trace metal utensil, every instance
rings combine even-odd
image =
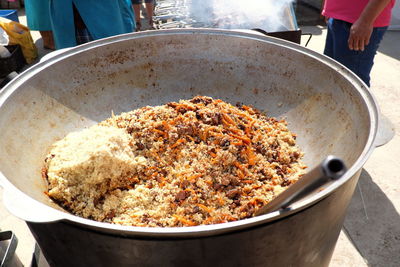
[[[346,172],[346,167],[344,163],[340,158],[330,155],[329,155],[316,167],[307,173],[302,177],[294,184],[289,187],[270,202],[264,206],[256,212],[256,216],[272,212],[281,209],[285,209],[295,202],[299,200],[329,182],[337,180]]]

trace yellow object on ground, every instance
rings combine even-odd
[[[29,28],[17,22],[12,21],[4,18],[0,18],[0,25],[9,36],[9,45],[13,45],[17,44],[21,46],[24,57],[28,64],[32,63],[36,59],[38,55],[37,49],[33,41]]]

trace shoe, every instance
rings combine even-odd
[[[149,29],[151,30],[155,30],[156,28],[156,27],[153,20],[151,18],[149,21]]]
[[[136,24],[136,32],[142,31],[141,30],[141,26],[142,26],[140,21],[137,21]]]

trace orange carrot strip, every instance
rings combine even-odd
[[[214,210],[213,209],[208,207],[203,204],[198,203],[197,206],[203,210],[209,213],[210,213]]]
[[[196,223],[181,216],[174,214],[173,217],[175,218],[180,222],[184,224],[189,226],[193,226],[197,225]]]
[[[225,220],[232,221],[236,221],[237,219],[228,214],[222,214],[222,215]]]
[[[213,185],[213,182],[210,180],[205,180],[203,181],[209,185]]]
[[[212,156],[213,158],[217,157],[217,154],[211,151],[208,151],[208,154]]]
[[[234,164],[234,166],[243,171],[245,170],[245,167],[237,161],[236,161],[232,164]]]
[[[185,142],[186,142],[186,139],[185,139],[181,138],[183,139],[178,139],[176,142],[176,143],[169,147],[172,149],[176,147]]]
[[[247,147],[246,151],[248,159],[249,166],[250,165],[255,165],[256,159],[256,157],[252,149],[250,148],[252,147]]]
[[[195,141],[194,138],[189,135],[184,136],[187,137],[193,142]]]
[[[193,195],[197,195],[196,194],[195,190],[194,190],[190,188],[186,188],[185,191],[187,191],[193,193]]]
[[[154,128],[154,129],[151,130],[161,135],[165,138],[168,138],[168,134],[165,132]]]
[[[222,113],[223,118],[227,123],[232,125],[236,125],[235,121],[227,114],[226,113]]]
[[[192,181],[197,179],[198,178],[202,176],[202,174],[196,174],[194,175],[193,175],[189,177],[188,177],[187,181],[188,180]]]
[[[220,196],[219,195],[218,200],[219,203],[222,207],[225,203],[225,200]]]
[[[230,133],[228,133],[229,135],[242,141],[247,144],[250,144],[251,143],[251,139],[248,139],[250,138],[244,136],[240,136]]]
[[[243,134],[242,130],[233,128],[229,128],[228,130],[233,133],[239,135],[239,136]]]
[[[162,121],[162,124],[166,130],[169,130],[170,128],[170,126],[167,121]]]
[[[208,224],[212,222],[214,219],[211,215],[210,217],[209,217],[205,220],[203,222],[204,224]]]
[[[205,141],[207,140],[208,136],[209,128],[208,128],[204,130],[201,135],[203,135],[201,137],[202,141],[206,142]]]
[[[255,113],[254,110],[250,107],[245,105],[242,105],[242,108],[248,112],[252,115],[256,114]]]
[[[240,179],[241,179],[245,178],[245,176],[242,170],[238,169],[237,170],[237,174],[239,178]]]

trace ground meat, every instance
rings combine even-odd
[[[99,221],[127,225],[151,227],[170,227],[220,223],[252,217],[260,207],[271,200],[291,184],[295,183],[304,173],[305,166],[301,161],[303,154],[295,144],[295,134],[289,132],[286,121],[264,116],[254,108],[240,103],[239,108],[220,100],[202,96],[198,96],[190,100],[183,100],[160,106],[145,107],[110,118],[87,130],[72,134],[54,145],[46,159],[42,174],[49,184],[48,195],[67,210],[79,216]]]

